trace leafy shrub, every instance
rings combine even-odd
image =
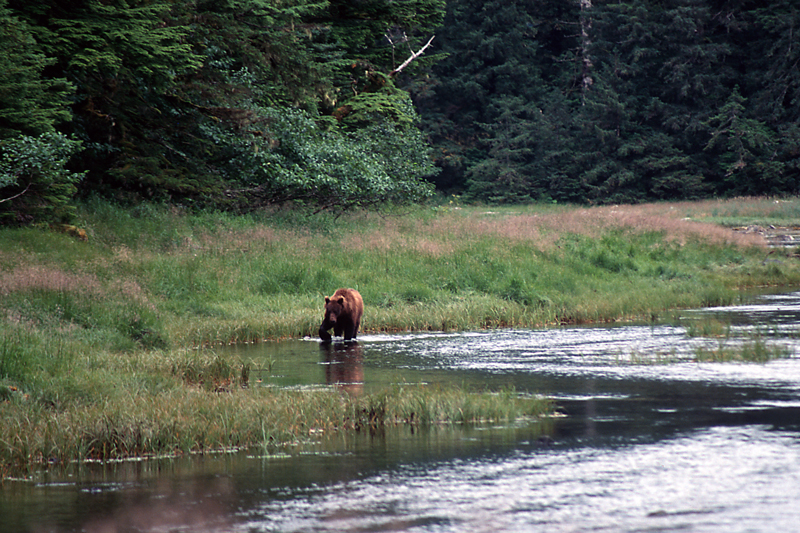
[[[353,207],[375,206],[387,203],[408,203],[420,200],[432,195],[432,186],[422,178],[435,172],[428,155],[429,150],[416,128],[401,129],[387,121],[354,133],[348,133],[335,128],[327,132],[319,127],[308,113],[291,109],[255,108],[263,129],[246,138],[240,137],[230,140],[233,151],[231,176],[241,185],[235,193],[243,206],[254,208],[261,205],[297,201],[322,209],[343,210]]]
[[[69,222],[74,214],[75,208],[71,203],[73,196],[77,190],[76,185],[82,178],[83,174],[69,171],[65,167],[69,158],[78,151],[81,143],[70,139],[61,133],[45,133],[37,137],[21,135],[15,138],[0,141],[0,223],[10,224],[31,223],[48,223]]]

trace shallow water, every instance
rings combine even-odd
[[[394,383],[455,383],[493,390],[512,385],[519,392],[552,396],[562,416],[545,422],[473,428],[394,428],[374,434],[340,434],[268,457],[248,453],[87,466],[69,478],[44,475],[32,482],[6,482],[0,489],[0,531],[240,531],[244,532],[369,531],[471,532],[494,531],[800,531],[800,357],[796,356],[800,294],[762,296],[747,306],[687,311],[684,323],[710,316],[730,322],[733,336],[758,333],[765,342],[783,345],[791,356],[766,363],[694,363],[696,348],[738,344],[741,340],[689,338],[682,326],[653,325],[466,333],[363,336],[355,349],[322,348],[315,339],[235,348],[262,368],[250,377],[259,386],[294,387],[332,386],[351,391],[378,389]]]

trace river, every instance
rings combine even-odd
[[[255,532],[351,532],[394,531],[434,532],[607,531],[771,532],[800,531],[800,358],[797,354],[800,293],[760,296],[738,307],[686,311],[678,324],[364,336],[353,353],[322,349],[315,339],[234,348],[261,366],[250,378],[261,387],[338,387],[348,390],[372,390],[398,383],[454,383],[492,390],[512,386],[520,393],[542,394],[554,399],[559,416],[546,421],[476,427],[390,428],[382,432],[341,433],[270,456],[253,452],[84,466],[69,477],[50,472],[27,482],[8,481],[0,487],[0,532],[85,531],[91,533],[132,531]],[[732,349],[755,338],[764,346],[780,346],[784,356],[766,363],[696,362],[697,350]],[[726,337],[709,339],[687,335],[686,326],[710,318],[729,324]]]

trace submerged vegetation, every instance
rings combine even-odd
[[[460,423],[536,416],[549,409],[546,401],[520,397],[512,391],[471,391],[410,386],[356,397],[328,389],[299,391],[267,388],[250,382],[251,362],[223,357],[202,347],[314,335],[320,322],[323,296],[344,285],[359,289],[367,305],[362,327],[365,332],[525,327],[660,318],[673,309],[735,303],[741,288],[800,284],[800,262],[791,252],[766,249],[762,236],[707,223],[718,217],[746,217],[772,206],[797,210],[797,201],[749,200],[625,207],[579,208],[549,205],[497,210],[453,207],[415,208],[394,215],[359,212],[338,216],[279,210],[240,216],[207,212],[190,213],[149,203],[127,210],[96,199],[80,206],[76,217],[87,241],[71,234],[28,227],[2,229],[0,238],[0,474],[42,463],[255,446],[278,446],[332,430],[373,428],[386,424]]]

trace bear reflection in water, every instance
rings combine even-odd
[[[345,343],[320,343],[320,349],[325,363],[325,373],[326,383],[334,386],[350,394],[357,395],[363,391],[364,378],[362,346],[355,342],[347,342]]]

